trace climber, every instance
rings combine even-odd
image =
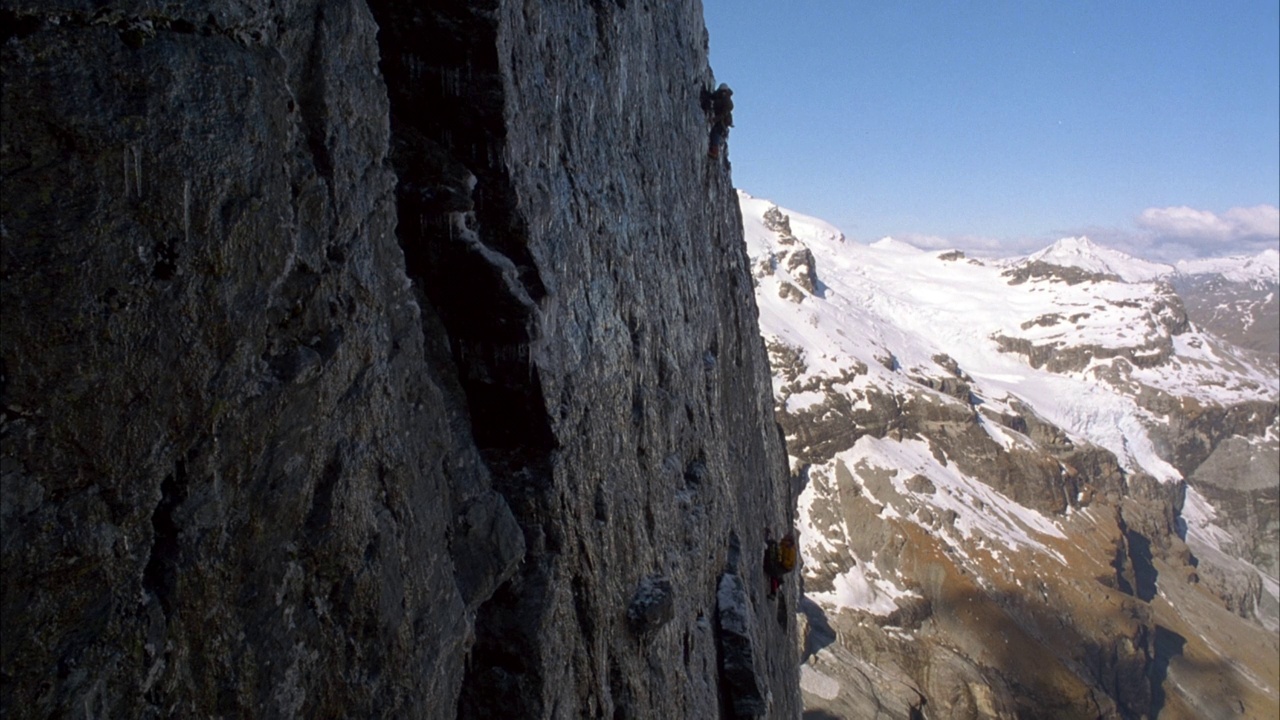
[[[782,581],[782,577],[793,570],[797,563],[797,550],[793,531],[789,532],[779,541],[774,541],[768,528],[765,530],[766,546],[763,562],[763,567],[766,575],[769,579],[770,587],[768,596],[771,600],[775,598]]]
[[[727,85],[722,83],[719,87],[710,97],[710,111],[709,122],[711,126],[709,150],[708,155],[713,158],[718,158],[721,150],[727,139],[729,128],[733,126],[732,114],[733,106],[732,96],[733,92]]]
[[[732,113],[734,105],[732,99],[733,91],[723,82],[711,96],[710,103],[712,125],[718,122],[727,128],[733,126]]]
[[[727,128],[717,122],[712,126],[708,151],[708,157],[715,159],[720,157],[720,151],[726,140],[728,132]]]

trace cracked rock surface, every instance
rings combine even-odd
[[[3,568],[0,713],[6,716],[477,717],[733,717],[736,709],[712,623],[735,532],[752,558],[767,526],[785,526],[792,506],[735,197],[727,170],[706,159],[707,41],[697,2],[439,3],[296,1],[260,6],[235,3],[29,3],[3,2],[0,234],[0,472]],[[777,624],[758,563],[741,562],[741,599],[761,702],[750,713],[792,718],[800,713],[794,624]],[[660,576],[671,588],[645,633],[631,629],[626,610],[643,579]]]

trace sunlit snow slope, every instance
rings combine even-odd
[[[948,253],[926,252],[889,238],[866,246],[850,242],[831,224],[788,212],[791,234],[821,262],[814,291],[799,294],[797,275],[780,257],[796,252],[762,218],[773,203],[740,193],[749,252],[757,266],[761,327],[767,338],[801,350],[806,376],[833,376],[859,362],[873,368],[860,384],[900,384],[915,376],[951,375],[934,357],[947,353],[973,379],[970,386],[983,405],[996,410],[1017,399],[1072,435],[1112,450],[1128,470],[1142,470],[1167,481],[1180,474],[1154,451],[1145,426],[1161,420],[1131,397],[1136,384],[1207,402],[1228,403],[1277,395],[1279,382],[1273,369],[1246,363],[1188,324],[1171,290],[1162,284],[1117,282],[1103,279],[1072,282],[1051,274],[1020,281],[1012,269]],[[786,398],[790,408],[807,401],[804,394]],[[894,369],[879,367],[892,357]],[[1064,368],[1055,373],[1043,366]]]
[[[809,637],[802,681],[815,708],[857,717],[866,698],[898,697],[905,717],[926,697],[936,712],[945,676],[985,690],[944,701],[953,710],[1020,714],[1026,701],[1128,718],[1157,711],[1194,716],[1212,679],[1169,657],[1172,633],[1183,641],[1178,658],[1213,654],[1215,644],[1184,631],[1220,611],[1242,625],[1267,628],[1252,677],[1266,677],[1276,624],[1275,521],[1224,521],[1225,503],[1255,518],[1276,512],[1255,460],[1239,470],[1226,458],[1241,441],[1263,457],[1277,448],[1276,400],[1280,390],[1276,369],[1193,325],[1167,277],[1178,271],[1072,237],[1027,258],[985,263],[954,252],[925,252],[889,238],[867,246],[849,241],[834,226],[740,193],[748,249],[754,266],[761,327],[773,363],[775,398],[797,481]],[[1276,681],[1255,683],[1240,681],[1240,702],[1269,709],[1277,703]],[[847,670],[868,660],[868,648],[875,647],[877,672]],[[1040,659],[1039,666],[1009,654],[1009,642]],[[1198,478],[1214,461],[1230,470]],[[1195,567],[1200,555],[1213,555],[1219,565]],[[1002,633],[999,648],[984,640],[995,627]]]

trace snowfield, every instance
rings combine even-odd
[[[1030,257],[981,262],[954,252],[927,252],[890,238],[866,245],[850,241],[834,226],[739,192],[745,236],[754,271],[762,334],[771,350],[790,360],[783,379],[775,359],[775,394],[780,407],[791,414],[821,406],[830,391],[843,394],[854,408],[866,407],[864,392],[926,395],[955,403],[920,384],[931,379],[965,379],[973,405],[1001,416],[1022,405],[1067,433],[1071,442],[1089,442],[1112,452],[1127,473],[1143,472],[1165,483],[1181,480],[1180,472],[1161,457],[1149,430],[1165,421],[1139,403],[1138,397],[1164,394],[1222,405],[1280,396],[1280,376],[1187,323],[1180,301],[1163,279],[1179,272],[1234,272],[1252,277],[1275,277],[1276,252],[1250,258],[1173,266],[1139,260],[1079,238],[1067,238]],[[941,459],[925,440],[863,437],[811,474],[829,480],[837,463],[854,471],[890,473],[892,489],[863,487],[864,496],[881,506],[880,517],[920,524],[961,556],[976,546],[989,553],[1032,551],[1065,562],[1045,541],[1066,538],[1057,521],[1023,506]],[[911,591],[864,561],[833,571],[832,589],[808,594],[825,607],[888,615]],[[801,552],[833,554],[853,544],[844,522],[816,527],[812,509],[836,500],[834,482],[814,480],[798,497]],[[1194,537],[1220,546],[1221,535],[1206,505],[1189,495],[1187,520]],[[1031,446],[1029,439],[978,414],[982,428],[1003,449]],[[910,490],[906,482],[915,476],[925,477],[934,489],[926,494]],[[950,521],[926,525],[919,517],[941,515]],[[1076,268],[1081,272],[1046,271],[1045,266]]]
[[[1003,350],[997,336],[1058,347],[1061,353],[1083,346],[1113,351],[1130,349],[1139,361],[1160,346],[1172,350],[1172,363],[1158,369],[1129,367],[1128,378],[1155,389],[1208,402],[1225,404],[1280,394],[1280,380],[1274,372],[1230,355],[1212,338],[1192,328],[1174,336],[1150,301],[1170,291],[1156,283],[1111,281],[1077,283],[1040,278],[1013,285],[1005,273],[1014,261],[986,262],[923,251],[891,238],[867,245],[851,242],[827,222],[788,212],[792,234],[817,257],[818,290],[797,302],[781,289],[799,284],[782,263],[768,259],[792,251],[761,218],[774,203],[739,192],[748,248],[755,268],[772,267],[772,272],[756,278],[763,336],[799,350],[809,376],[837,376],[858,361],[871,368],[872,376],[861,383],[899,389],[913,375],[934,376],[946,374],[933,358],[947,353],[974,381],[974,392],[984,401],[1000,404],[1014,397],[1074,436],[1113,451],[1129,471],[1142,470],[1162,480],[1178,480],[1179,473],[1156,455],[1145,427],[1155,419],[1123,390],[1098,380],[1096,368],[1109,366],[1114,360],[1096,360],[1083,370],[1061,374],[1032,366],[1025,355]],[[1072,237],[1027,259],[1076,260],[1082,269],[1143,279],[1172,268],[1131,258]],[[816,397],[796,398],[797,405],[813,404]],[[884,369],[885,359],[892,358],[898,370]]]

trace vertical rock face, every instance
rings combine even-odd
[[[400,233],[417,285],[448,326],[483,453],[524,529],[530,551],[516,578],[482,609],[460,713],[636,717],[715,713],[717,652],[710,621],[731,532],[759,541],[764,526],[789,520],[784,465],[764,388],[768,381],[729,177],[706,158],[706,42],[696,4],[674,4],[658,10],[641,3],[597,3],[554,7],[438,3],[427,9],[375,3],[391,97],[392,132],[400,178]],[[628,631],[627,609],[636,588],[652,573],[670,578],[674,620],[640,639]],[[792,714],[779,663],[790,651],[786,632],[763,622],[757,650],[771,655],[777,714]],[[763,588],[757,563],[743,563],[749,587]]]
[[[707,160],[702,93],[712,82],[698,3],[534,3],[289,2],[258,11],[236,4],[4,4],[0,304],[4,590],[0,706],[6,716],[346,716],[697,717],[799,714],[794,628],[777,621],[757,559],[764,527],[790,521],[790,502],[736,203],[727,172]],[[735,698],[715,629],[718,587],[740,582],[746,646],[760,701]],[[651,623],[628,621],[628,604],[660,587]]]

